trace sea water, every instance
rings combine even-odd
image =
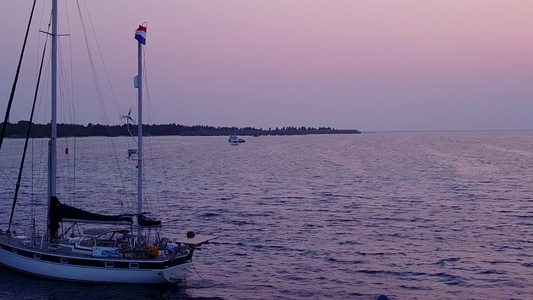
[[[70,299],[84,297],[102,299],[373,299],[382,293],[393,299],[532,299],[533,292],[533,132],[433,132],[429,133],[365,133],[358,135],[329,135],[244,137],[245,143],[232,148],[225,137],[155,137],[146,142],[144,207],[168,225],[165,231],[169,237],[192,230],[199,234],[218,235],[217,239],[194,254],[194,276],[180,286],[150,287],[123,285],[93,285],[38,279],[0,269],[0,299]],[[60,201],[77,205],[96,212],[135,211],[136,159],[127,157],[127,149],[136,147],[130,138],[93,138],[60,139],[59,160]],[[34,215],[42,219],[44,215],[45,198],[35,195],[45,190],[46,154],[40,154],[47,141],[37,139],[32,142],[21,195],[15,213],[17,229]],[[8,139],[0,151],[1,225],[6,228],[23,140]]]

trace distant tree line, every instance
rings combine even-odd
[[[188,126],[172,123],[174,124],[152,125],[143,125],[143,134],[147,136],[167,136],[171,135],[188,136],[222,136],[229,135],[233,133],[244,136],[277,135],[296,135],[319,134],[360,134],[358,130],[335,129],[330,127],[322,127],[316,128],[301,126],[303,127],[294,127],[270,128],[266,129],[249,127],[217,127],[201,125]],[[137,125],[103,125],[90,123],[86,127],[85,125],[67,124],[58,124],[57,131],[59,137],[67,137],[76,136],[80,137],[93,136],[129,136],[130,132],[137,136]],[[7,123],[6,134],[7,137],[25,137],[29,123],[28,121],[20,121],[17,123]],[[31,133],[31,137],[50,137],[50,124],[32,124]],[[4,125],[0,122],[0,128]]]

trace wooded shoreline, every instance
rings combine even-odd
[[[282,135],[332,134],[360,134],[360,130],[350,129],[337,129],[329,127],[323,127],[315,128],[302,126],[300,127],[294,127],[270,128],[266,129],[249,127],[218,127],[202,125],[187,126],[173,123],[174,124],[150,125],[143,125],[143,133],[147,136],[169,136],[173,135],[184,136],[223,136],[235,133],[241,136]],[[102,125],[89,123],[88,125],[66,124],[58,124],[57,128],[58,132],[58,137],[69,137],[108,136],[112,137],[119,136],[129,136],[128,125]],[[28,121],[20,121],[17,123],[7,123],[6,136],[12,138],[18,138],[25,137],[29,123]],[[32,124],[31,133],[31,137],[50,137],[50,124]],[[137,134],[137,125],[129,125],[130,132],[135,135]],[[0,126],[4,126],[1,122]]]

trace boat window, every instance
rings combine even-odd
[[[99,236],[98,237],[99,240],[111,240],[113,238],[114,234],[114,232],[105,232],[107,233],[102,234]]]
[[[114,267],[114,262],[105,262],[105,267],[112,268]]]
[[[97,240],[97,246],[104,247],[114,247],[115,245],[115,241],[109,240]]]
[[[80,240],[79,245],[81,246],[90,247],[95,246],[95,242],[93,238],[84,237]]]
[[[34,258],[37,259],[41,259],[41,255],[39,254],[34,254]]]
[[[60,262],[63,263],[68,264],[69,261],[68,258],[61,258]]]
[[[137,269],[139,268],[139,264],[137,263],[130,263],[129,266],[130,267],[128,268]]]

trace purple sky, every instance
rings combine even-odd
[[[529,0],[407,0],[403,1],[365,0],[255,0],[195,1],[80,0],[82,7],[88,7],[117,103],[112,98],[102,69],[96,44],[92,42],[91,51],[95,58],[109,124],[118,124],[130,107],[135,107],[136,90],[131,86],[136,70],[136,43],[133,36],[138,24],[148,21],[146,59],[150,100],[155,116],[144,123],[175,123],[193,125],[273,127],[292,126],[328,126],[369,131],[396,130],[533,130],[533,49],[533,1]],[[93,81],[74,0],[68,2],[70,29],[63,28],[60,33],[70,33],[71,37],[61,37],[64,60],[68,63],[71,42],[73,58],[74,123],[105,123],[95,96]],[[3,116],[13,80],[27,20],[32,0],[20,0],[3,3],[2,59],[0,63],[0,112]],[[33,40],[29,45],[10,121],[28,118],[37,65],[37,43]],[[47,92],[40,106],[38,122],[47,122],[48,116]],[[35,23],[46,24],[48,11],[41,18],[42,0],[38,5]],[[72,122],[67,109],[59,112],[62,122]],[[61,25],[65,25],[65,2],[60,0],[62,15]],[[32,37],[36,39],[38,28],[44,29],[45,25],[33,27]],[[90,27],[89,19],[85,16],[86,27]],[[70,65],[64,69],[70,73]]]

